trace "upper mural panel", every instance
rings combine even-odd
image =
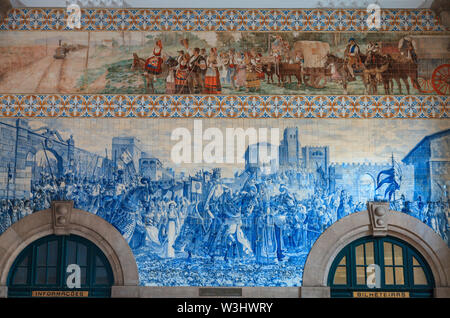
[[[153,31],[143,32],[122,31],[79,32],[29,32],[12,31],[0,33],[0,94],[178,94],[265,95],[387,95],[406,94],[411,95],[438,94],[445,95],[450,93],[449,75],[450,71],[450,37],[446,35],[428,35],[398,32],[242,32],[238,31],[164,32]]]

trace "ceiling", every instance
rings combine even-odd
[[[66,7],[68,4],[75,3],[85,8],[184,8],[322,8],[365,8],[371,3],[379,4],[381,8],[429,8],[434,0],[301,0],[284,0],[280,1],[266,0],[227,0],[225,6],[223,1],[215,0],[190,0],[188,4],[186,0],[82,0],[10,0],[13,7]]]

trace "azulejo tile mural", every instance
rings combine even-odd
[[[0,33],[0,94],[155,94],[179,95],[192,94],[225,95],[398,95],[450,94],[450,57],[448,50],[450,39],[449,35],[432,35],[398,32],[309,32],[299,31],[287,32],[197,31],[169,32],[147,31],[56,32],[42,31],[31,32],[10,31]]]
[[[319,235],[336,221],[352,213],[364,210],[367,200],[388,200],[392,209],[417,217],[449,243],[450,132],[449,113],[450,36],[431,10],[382,10],[380,29],[368,28],[366,10],[190,9],[105,9],[81,10],[81,30],[67,28],[67,13],[62,9],[13,9],[0,27],[0,125],[0,233],[26,215],[49,207],[52,200],[63,199],[73,200],[76,208],[91,212],[111,223],[124,237],[135,254],[142,286],[300,286],[306,256]]]
[[[450,123],[444,120],[414,119],[413,123],[399,119],[289,119],[241,120],[222,118],[201,119],[185,118],[158,119],[118,118],[103,119],[69,118],[2,118],[0,122],[0,224],[2,232],[26,215],[49,207],[51,200],[69,199],[74,201],[75,207],[95,214],[111,223],[125,238],[135,254],[139,270],[141,285],[178,286],[301,286],[303,266],[309,250],[321,233],[336,221],[352,213],[364,210],[368,200],[389,200],[392,209],[414,216],[428,225],[445,240],[449,241],[448,210],[450,177]]]

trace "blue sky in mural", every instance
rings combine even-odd
[[[0,228],[3,232],[13,223],[31,212],[48,208],[52,199],[73,199],[76,207],[96,214],[114,225],[129,243],[136,257],[142,285],[175,286],[301,286],[302,269],[309,250],[321,233],[336,221],[352,213],[364,210],[367,200],[389,200],[392,209],[417,217],[448,242],[448,222],[447,217],[449,181],[447,167],[450,156],[450,133],[448,121],[414,120],[414,126],[407,120],[318,119],[202,120],[203,130],[214,127],[225,133],[226,128],[279,128],[279,139],[273,142],[280,154],[275,162],[250,161],[246,155],[244,164],[171,164],[170,153],[176,141],[170,140],[173,129],[183,127],[192,132],[197,121],[190,119],[151,120],[129,119],[65,119],[15,120],[1,119],[0,124],[1,139],[0,202]],[[252,147],[265,148],[269,143],[248,144],[244,145],[250,154]],[[429,169],[423,169],[423,163],[429,163]]]

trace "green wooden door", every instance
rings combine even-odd
[[[52,235],[37,240],[24,249],[16,259],[9,273],[8,280],[8,297],[110,297],[111,287],[114,282],[110,264],[100,249],[91,242],[81,237],[75,235],[63,236],[56,236]],[[66,272],[69,264],[78,264],[80,271],[80,288],[68,288],[67,279],[72,272]]]
[[[412,246],[398,239],[391,237],[376,238],[366,237],[352,242],[341,251],[334,260],[329,273],[328,281],[331,291],[331,297],[433,297],[434,280],[430,268],[423,258]],[[379,272],[375,272],[372,263],[378,266]]]

